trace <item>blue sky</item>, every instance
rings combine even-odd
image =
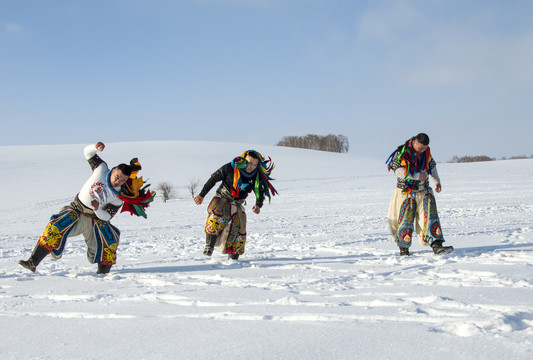
[[[50,0],[0,0],[0,145],[60,144],[154,140],[186,140],[242,142],[273,145],[286,135],[341,134],[350,139],[350,153],[385,159],[400,142],[421,131],[429,134],[435,159],[446,162],[454,155],[487,155],[496,157],[533,154],[533,0],[395,0],[373,1],[339,0]]]

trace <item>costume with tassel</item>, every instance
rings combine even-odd
[[[415,174],[425,171],[428,175],[432,175],[438,181],[438,175],[433,174],[436,164],[431,154],[429,146],[427,148],[423,153],[417,154],[413,147],[413,143],[416,137],[412,137],[403,144],[398,147],[389,157],[386,162],[389,171],[392,170],[398,175],[398,187],[402,189],[406,193],[410,193],[414,190],[418,190],[421,186],[425,187],[430,185],[427,179],[424,183],[413,178]],[[404,176],[399,177],[400,171],[397,170],[400,169]]]
[[[136,215],[146,217],[144,210],[153,199],[155,194],[147,189],[149,185],[143,186],[144,182],[142,178],[137,178],[137,174],[141,167],[137,158],[131,160],[130,166],[133,170],[131,176],[122,187],[113,187],[110,176],[115,168],[109,169],[108,165],[97,155],[97,144],[85,146],[84,151],[85,157],[92,170],[92,174],[82,187],[70,205],[61,208],[58,214],[53,215],[43,233],[39,238],[34,251],[30,259],[19,261],[20,265],[34,272],[38,264],[49,254],[56,260],[62,257],[68,238],[83,235],[87,246],[87,258],[89,262],[98,264],[98,273],[107,273],[116,262],[117,248],[119,244],[120,231],[110,222],[122,205],[122,211],[128,211]],[[95,201],[98,206],[94,205]]]
[[[217,182],[222,182],[207,209],[208,213],[205,230],[206,234],[217,236],[215,245],[221,248],[222,253],[242,255],[245,249],[246,235],[246,216],[244,208],[245,200],[250,192],[255,192],[255,205],[261,208],[263,204],[265,196],[270,198],[278,193],[271,183],[272,179],[270,175],[275,165],[270,158],[266,159],[258,152],[254,150],[248,150],[213,173],[202,189],[199,195],[204,198]],[[245,172],[248,165],[246,158],[249,155],[258,159],[258,167],[250,173]]]
[[[254,178],[253,190],[257,199],[259,198],[260,194],[264,194],[268,196],[270,202],[271,197],[270,192],[273,196],[277,194],[277,192],[270,182],[270,174],[274,168],[274,164],[269,156],[267,161],[263,156],[256,151],[252,150],[246,151],[240,156],[232,160],[231,164],[234,169],[233,183],[233,187],[230,191],[235,198],[239,197],[240,190],[244,190],[250,183],[243,183],[241,177],[242,176],[246,178]],[[259,161],[258,166],[253,172],[249,174],[244,170],[249,165],[245,158],[252,152]]]
[[[156,193],[148,189],[150,184],[144,186],[145,182],[142,177],[137,177],[138,173],[142,168],[137,158],[135,158],[130,161],[130,165],[132,169],[132,172],[129,178],[123,186],[120,193],[118,196],[124,203],[121,212],[130,212],[131,215],[141,216],[147,218],[145,210],[154,199]]]
[[[429,146],[424,152],[417,154],[413,146],[416,137],[412,137],[394,151],[389,157],[386,162],[389,171],[393,170],[397,177],[397,186],[390,201],[388,216],[389,229],[395,241],[400,248],[407,248],[411,247],[413,234],[416,230],[421,245],[430,245],[436,241],[444,242],[440,221],[438,216],[435,198],[429,183],[429,177],[432,177],[435,183],[440,183],[435,161],[431,154]],[[415,180],[423,171],[428,175],[425,181]]]

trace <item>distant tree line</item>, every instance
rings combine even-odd
[[[497,159],[493,158],[483,155],[479,155],[477,156],[465,156],[461,157],[455,156],[449,161],[452,163],[463,163],[474,162],[493,161]]]
[[[508,158],[509,160],[520,159],[529,159],[527,158],[533,159],[533,155],[530,155],[529,157],[525,155],[521,155],[517,156],[513,156]],[[502,160],[507,160],[507,158],[506,157],[502,157]]]
[[[480,155],[476,156],[465,156],[461,157],[455,156],[448,162],[453,163],[462,163],[475,162],[492,161],[496,160],[496,158],[492,158],[488,156],[483,155]],[[533,158],[533,155],[529,156],[529,157],[525,155],[521,155],[519,156],[513,156],[508,158],[504,157],[501,158],[501,160],[526,159],[531,158]]]
[[[331,134],[324,136],[313,134],[308,134],[304,136],[284,136],[277,144],[277,146],[282,146],[299,148],[332,152],[345,153],[349,151],[349,141],[347,137],[343,135],[335,135]]]

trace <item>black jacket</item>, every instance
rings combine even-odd
[[[199,195],[205,197],[210,190],[214,187],[217,182],[222,181],[222,182],[217,191],[218,194],[221,194],[220,189],[225,188],[230,195],[233,188],[234,169],[231,165],[231,163],[227,163],[213,173],[202,189]],[[246,199],[249,193],[253,191],[256,176],[255,174],[249,178],[246,177],[241,174],[241,178],[242,183],[249,184],[244,190],[240,190],[238,197],[232,197],[236,200],[242,200]],[[261,190],[259,198],[256,199],[256,205],[261,208],[264,200],[264,194]]]

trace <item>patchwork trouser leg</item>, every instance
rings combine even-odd
[[[219,196],[214,196],[207,208],[207,216],[205,229],[205,233],[211,235],[219,236],[227,225],[228,225],[231,219],[231,203],[226,199]]]
[[[431,245],[435,241],[440,241],[444,242],[444,239],[438,215],[436,203],[434,195],[430,192],[428,192],[424,195],[423,202],[423,223],[422,230],[419,234],[419,237],[427,244]]]
[[[57,259],[61,257],[68,237],[76,227],[79,221],[79,214],[74,210],[66,207],[61,209],[59,213],[52,216],[43,234],[38,241],[38,245],[44,248],[49,252],[52,252],[52,257]]]
[[[116,262],[116,253],[119,242],[120,232],[117,228],[107,221],[97,220],[93,220],[94,225],[93,228],[92,236],[86,237],[87,251],[87,258],[92,263],[98,263],[104,265],[114,265]]]
[[[233,203],[221,196],[215,196],[211,201],[207,209],[208,213],[207,217],[205,230],[206,234],[217,236],[216,246],[220,246],[222,253],[235,254],[241,255],[244,253],[246,238],[246,215],[241,204]]]
[[[245,249],[246,237],[246,214],[242,206],[232,204],[232,211],[231,222],[227,228],[228,232],[226,239],[226,246],[225,244],[226,251],[223,253],[231,254],[240,255],[244,254]],[[238,257],[234,257],[235,259]]]
[[[388,216],[389,229],[394,240],[400,248],[408,248],[411,246],[414,229],[414,222],[417,204],[416,199],[412,196],[403,194],[401,189],[396,188],[391,199]]]

